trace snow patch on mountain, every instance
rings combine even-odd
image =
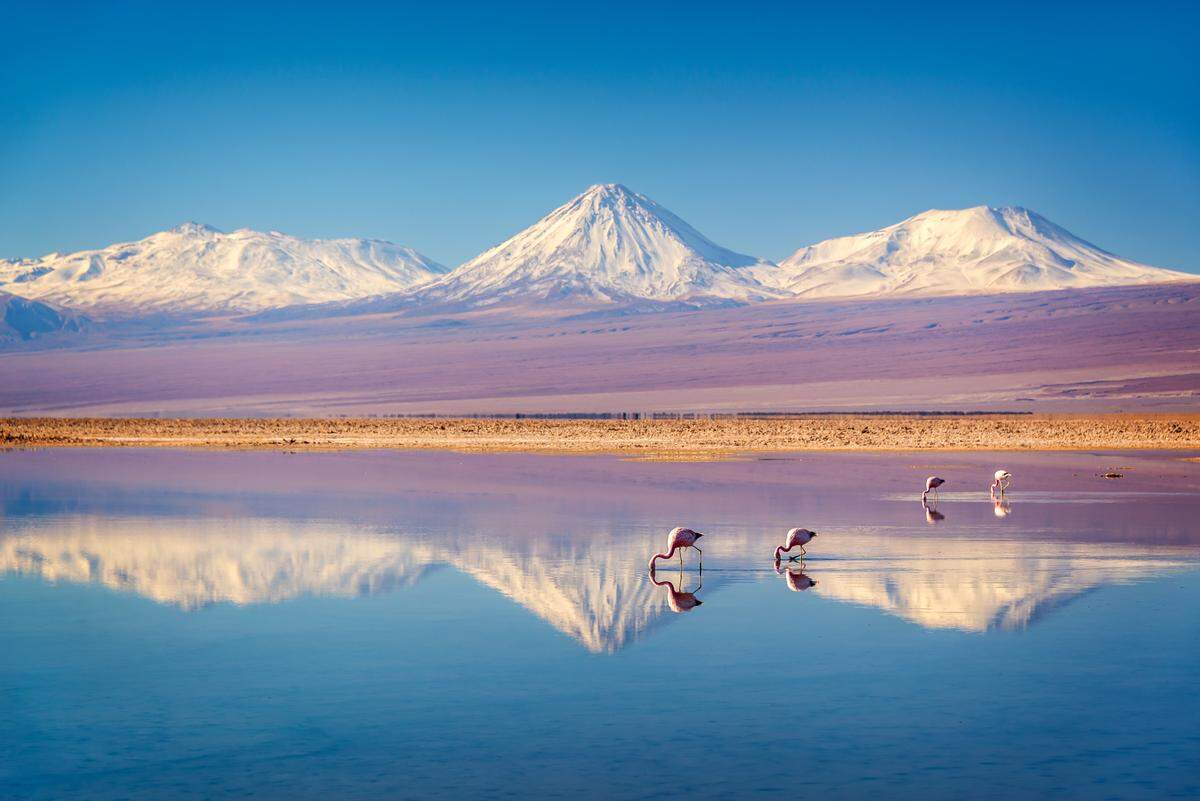
[[[832,239],[799,249],[775,269],[755,269],[756,276],[766,284],[804,299],[863,296],[972,295],[1196,280],[1196,276],[1144,265],[1117,257],[1081,239],[1043,217],[1024,208],[982,206],[961,210],[931,210],[877,231]]]
[[[407,289],[445,274],[446,268],[411,249],[375,239],[305,240],[277,232],[262,233],[246,229],[225,233],[206,225],[189,222],[134,242],[69,254],[52,253],[39,259],[0,260],[0,289],[20,296],[114,314],[246,312],[292,305],[352,299]]]

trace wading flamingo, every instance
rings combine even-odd
[[[1010,472],[1002,469],[996,471],[994,475],[994,481],[991,486],[991,491],[994,495],[998,488],[1002,495],[1011,483],[1012,477]]]
[[[789,561],[795,560],[798,556],[802,556],[806,555],[804,545],[810,542],[818,534],[803,528],[793,528],[788,531],[784,544],[777,547],[774,556],[776,564],[781,561],[781,554],[786,553],[796,547],[800,547],[800,555],[789,557]]]
[[[926,480],[925,490],[922,496],[922,501],[925,501],[932,490],[936,500],[938,497],[937,488],[946,483],[945,480],[937,476],[931,476]]]
[[[702,551],[694,544],[704,534],[684,527],[676,527],[669,532],[667,539],[667,552],[656,554],[649,561],[649,569],[652,574],[655,569],[655,561],[661,558],[671,558],[678,551],[681,568],[683,563],[682,551],[688,548],[695,548],[702,558]]]

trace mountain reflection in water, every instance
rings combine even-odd
[[[282,602],[299,596],[354,597],[396,591],[415,584],[434,568],[450,567],[509,598],[593,652],[617,652],[688,609],[702,615],[694,564],[684,574],[663,570],[656,582],[646,575],[645,560],[658,540],[619,531],[593,531],[584,536],[414,534],[335,523],[262,518],[214,519],[65,515],[8,520],[0,535],[0,572],[33,575],[49,582],[95,583],[191,611],[222,602],[238,605]],[[989,539],[936,536],[936,532],[910,528],[901,535],[869,529],[844,528],[822,536],[820,553],[810,554],[805,564],[782,569],[787,587],[825,600],[871,606],[927,628],[980,632],[1027,627],[1045,613],[1094,588],[1145,579],[1194,564],[1194,549],[1127,544],[1098,544],[1031,539]],[[704,576],[705,600],[719,603],[721,587],[737,581],[778,580],[771,565],[768,535],[728,534],[714,535]]]

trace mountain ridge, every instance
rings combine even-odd
[[[55,252],[36,259],[0,260],[0,289],[33,300],[42,300],[68,307],[121,315],[171,313],[245,313],[283,306],[364,297],[416,286],[444,274],[446,268],[410,248],[375,239],[303,239],[274,231],[260,232],[244,228],[227,233],[206,224],[186,222],[136,241],[66,254]]]
[[[1020,206],[977,206],[958,210],[931,209],[879,230],[829,239],[801,248],[779,263],[779,271],[759,273],[760,280],[798,297],[814,299],[874,296],[920,296],[961,295],[1053,290],[1193,280],[1197,277],[1123,259],[1076,236],[1037,213]]]
[[[801,248],[778,264],[719,246],[673,212],[620,183],[595,184],[515,234],[451,270],[410,249],[378,239],[301,239],[274,231],[263,233],[243,228],[227,233],[204,223],[186,222],[138,241],[69,254],[52,253],[38,259],[0,260],[0,291],[69,308],[128,316],[155,314],[246,314],[250,322],[386,313],[422,314],[503,311],[580,315],[681,310],[772,301],[980,295],[1200,280],[1200,276],[1158,268],[1124,259],[1083,240],[1035,212],[1019,206],[978,206],[956,210],[930,209],[879,230],[824,240]]]

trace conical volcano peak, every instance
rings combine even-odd
[[[589,186],[582,194],[586,196],[589,195],[633,195],[637,194],[621,183],[597,183]]]
[[[647,216],[663,216],[678,220],[675,216],[645,196],[637,193],[622,184],[616,183],[605,184],[594,184],[561,208],[566,209],[585,209],[596,212],[607,210],[614,211],[620,209],[643,209]]]
[[[463,265],[428,289],[428,298],[477,306],[511,302],[561,301],[589,305],[646,301],[739,302],[778,296],[741,268],[761,263],[758,259],[717,246],[666,208],[618,183],[594,184],[528,228]]]

